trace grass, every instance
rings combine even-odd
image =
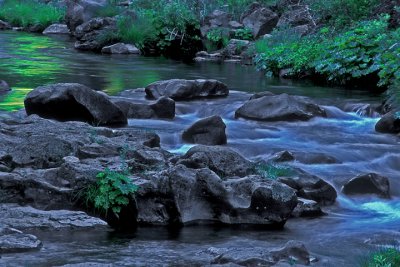
[[[31,0],[5,0],[2,5],[0,9],[0,19],[8,22],[15,26],[21,27],[38,26],[42,29],[44,29],[51,24],[59,22],[63,19],[65,12],[64,10],[50,5],[48,5]]]
[[[369,255],[367,260],[360,265],[363,267],[396,267],[400,266],[400,250],[395,248],[386,248],[388,249],[383,249],[375,252],[370,255]]]

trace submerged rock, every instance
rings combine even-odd
[[[264,7],[258,3],[252,3],[243,14],[240,20],[243,25],[247,28],[251,30],[255,39],[266,34],[271,33],[278,23],[279,17],[277,14],[268,8]]]
[[[374,173],[367,174],[363,174],[353,178],[346,183],[342,188],[342,192],[347,195],[362,195],[373,194],[383,198],[390,198],[390,186],[388,178]]]
[[[2,80],[0,80],[0,93],[11,91],[11,88],[6,81]]]
[[[382,117],[378,122],[375,127],[375,130],[378,132],[384,133],[399,134],[400,132],[400,118],[399,113],[394,112],[390,112]]]
[[[227,143],[227,139],[225,131],[226,126],[221,117],[219,116],[210,116],[212,117],[205,118],[198,121],[191,126],[186,130],[182,133],[182,139],[187,142],[191,143],[207,145],[223,145]]]
[[[65,24],[53,24],[49,26],[43,31],[43,34],[70,34],[70,32],[67,25]]]
[[[108,46],[106,46],[101,49],[101,53],[108,54],[139,54],[141,53],[139,49],[135,46],[130,44],[118,43]]]
[[[140,103],[133,103],[126,99],[117,99],[112,101],[123,111],[127,118],[146,119],[156,118],[167,119],[173,119],[175,116],[175,101],[170,98],[166,97],[161,97],[154,103],[149,105]]]
[[[75,83],[63,83],[57,84],[42,86],[35,89],[28,94],[24,101],[26,111],[28,115],[33,114],[37,114],[41,117],[55,119],[62,121],[76,120],[101,125],[122,125],[127,124],[127,120],[123,112],[104,95],[93,90],[83,85]]]
[[[175,101],[180,100],[190,100],[195,98],[214,97],[228,96],[229,90],[227,86],[223,83],[216,80],[204,80],[200,79],[196,80],[191,80],[173,79],[171,80],[159,81],[151,84],[146,87],[145,90],[147,97],[153,99],[157,99],[164,96],[174,99]]]
[[[265,96],[247,101],[243,106],[236,110],[235,115],[236,118],[243,118],[262,121],[293,121],[300,120],[305,121],[317,116],[326,117],[325,110],[316,104],[304,97],[296,96],[292,96],[285,94],[275,95]]]
[[[8,227],[0,226],[0,253],[19,253],[26,252],[34,250],[39,250],[42,246],[42,242],[35,236],[30,234],[26,234],[18,230]]]

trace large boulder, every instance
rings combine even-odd
[[[307,26],[311,28],[315,28],[316,24],[316,22],[311,13],[311,10],[308,5],[291,5],[281,16],[277,24],[278,27],[292,27]]]
[[[75,48],[81,50],[97,51],[101,51],[104,46],[109,44],[109,42],[113,42],[113,40],[109,40],[102,38],[103,35],[107,35],[111,33],[116,31],[116,21],[114,18],[110,18],[106,17],[107,18],[94,18],[86,22],[79,26],[75,30],[75,35],[78,41],[75,42]]]
[[[363,174],[353,178],[347,182],[342,188],[342,192],[347,195],[364,195],[371,194],[376,195],[383,198],[390,198],[390,185],[388,177],[381,176],[375,173],[370,173],[368,174]]]
[[[276,26],[278,22],[279,18],[278,14],[277,14],[270,9],[263,6],[257,3],[252,3],[242,15],[240,20],[243,25],[247,28],[251,29],[254,37],[255,38],[271,33]]]
[[[136,47],[134,45],[121,43],[117,43],[109,46],[106,46],[101,49],[101,53],[106,54],[140,54],[140,50]]]
[[[221,117],[219,116],[210,116],[212,117],[205,118],[198,121],[191,126],[186,130],[182,133],[182,139],[187,142],[192,143],[206,145],[223,145],[227,143],[227,139],[225,131],[226,126]]]
[[[70,32],[66,24],[53,24],[49,26],[43,31],[43,34],[70,34]]]
[[[220,30],[225,31],[225,34],[229,34],[230,23],[232,20],[232,15],[226,12],[219,10],[214,10],[211,14],[207,15],[203,21],[202,21],[200,30],[203,37],[206,37],[208,32],[211,30],[216,29]]]
[[[216,173],[223,178],[233,176],[237,176],[242,177],[254,173],[254,164],[247,160],[237,152],[229,148],[221,146],[209,146],[199,145],[192,148],[184,155],[177,162],[186,166],[190,168],[204,168],[206,167],[212,170]]]
[[[234,113],[236,118],[240,117],[253,120],[266,121],[292,121],[301,120],[305,121],[317,116],[326,117],[326,113],[325,110],[305,97],[297,96],[291,96],[287,94],[266,96],[255,99],[249,100]]]
[[[127,118],[146,119],[156,118],[167,119],[173,119],[175,116],[175,101],[170,98],[166,97],[161,97],[154,104],[133,103],[127,100],[117,99],[112,101],[123,111]]]
[[[2,80],[0,80],[0,93],[11,91],[11,88],[6,81]]]
[[[36,88],[27,95],[24,101],[26,111],[28,115],[33,114],[37,114],[42,117],[66,121],[74,120],[97,124],[98,125],[122,125],[127,124],[127,120],[123,112],[104,95],[93,90],[83,85],[75,83],[62,83],[58,84],[48,85]]]
[[[219,81],[215,80],[205,80],[201,79],[195,80],[171,79],[173,80],[169,80],[159,81],[151,84],[146,87],[145,90],[147,97],[153,99],[157,99],[163,96],[166,96],[175,100],[175,101],[182,100],[189,100],[197,98],[212,97],[216,97],[227,96],[229,92],[228,86]]]
[[[392,111],[393,112],[388,113],[381,118],[375,126],[375,130],[378,132],[384,133],[399,134],[400,132],[400,113]]]
[[[108,2],[107,0],[67,0],[66,3],[67,8],[65,18],[65,20],[71,32],[75,31],[76,27],[96,16],[97,11],[107,6]]]

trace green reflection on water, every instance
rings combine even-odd
[[[0,110],[10,111],[16,111],[22,109],[24,106],[23,102],[25,97],[32,89],[33,88],[13,88],[13,91],[10,92],[4,95],[5,96],[0,96]]]

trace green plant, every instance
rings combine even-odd
[[[400,266],[400,252],[398,249],[394,248],[390,248],[386,249],[383,249],[378,251],[371,254],[368,258],[361,266],[366,267],[395,267]]]
[[[275,164],[269,163],[260,163],[255,166],[255,172],[259,175],[265,178],[275,180],[280,177],[285,177],[293,175],[293,171],[290,167],[282,165]]]
[[[87,203],[93,204],[95,208],[100,210],[106,214],[110,209],[117,217],[123,207],[129,204],[130,198],[138,190],[138,186],[133,183],[125,173],[117,172],[106,169],[96,175],[97,181],[95,185],[89,187],[89,188],[86,192],[86,199]]]
[[[239,29],[234,32],[234,37],[235,39],[246,40],[251,40],[255,39],[253,37],[252,30],[247,28],[243,28],[245,29]]]
[[[139,12],[136,18],[129,17],[125,16],[120,17],[117,21],[118,33],[119,38],[124,42],[135,44],[139,49],[143,49],[144,45],[149,41],[156,39],[156,30],[153,25],[151,17],[151,13],[143,12]]]
[[[64,16],[65,12],[63,9],[42,3],[36,1],[30,0],[5,0],[2,5],[0,9],[0,19],[8,22],[15,26],[25,27],[34,26],[32,25],[39,26],[42,30],[53,23],[61,21]]]
[[[209,41],[211,45],[209,46],[210,50],[213,49],[215,50],[223,48],[227,45],[229,41],[228,34],[222,29],[218,28],[214,28],[209,31],[206,36],[207,40],[208,41]]]

